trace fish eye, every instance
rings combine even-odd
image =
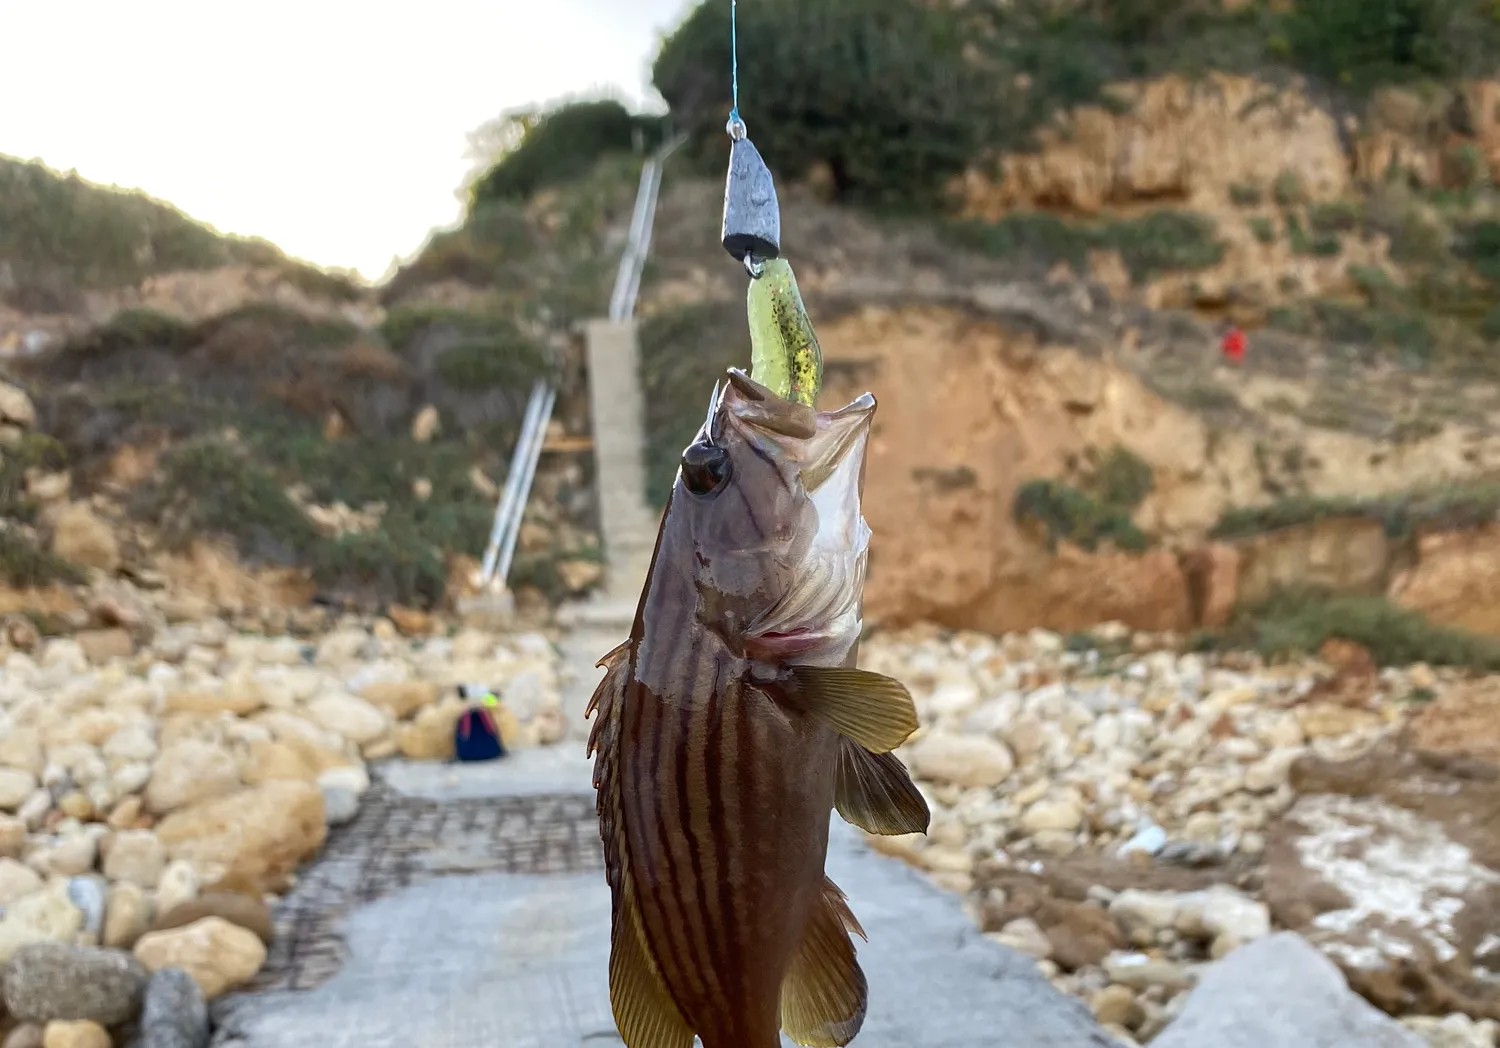
[[[681,461],[681,473],[685,487],[693,496],[706,497],[717,493],[729,479],[731,472],[730,457],[724,448],[705,441],[698,441],[688,446],[683,453]]]

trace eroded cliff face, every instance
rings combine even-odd
[[[1109,251],[1090,254],[1089,273],[1117,294],[1156,308],[1230,309],[1242,319],[1259,320],[1271,307],[1309,297],[1357,297],[1356,267],[1379,267],[1400,276],[1401,266],[1391,263],[1388,238],[1377,233],[1343,238],[1340,251],[1324,254],[1285,234],[1288,214],[1307,226],[1307,208],[1352,198],[1359,191],[1391,178],[1429,188],[1457,188],[1500,175],[1500,83],[1484,80],[1424,93],[1392,88],[1375,93],[1362,117],[1337,117],[1312,99],[1298,84],[1279,85],[1244,76],[1216,73],[1192,80],[1176,75],[1112,87],[1115,105],[1081,107],[1058,115],[1052,126],[1040,131],[1036,151],[995,156],[988,170],[973,169],[954,188],[968,217],[996,220],[1017,211],[1038,210],[1073,216],[1129,216],[1165,207],[1211,217],[1224,250],[1218,265],[1190,273],[1167,273],[1133,288],[1118,256]],[[1466,114],[1465,134],[1454,130],[1456,110]]]
[[[1351,173],[1334,118],[1299,92],[1282,90],[1251,78],[1215,73],[1194,81],[1176,75],[1112,88],[1118,107],[1084,106],[1060,116],[1055,127],[1041,131],[1037,152],[1000,157],[998,181],[974,172],[964,182],[969,212],[993,219],[1018,208],[1056,209],[1088,214],[1126,206],[1178,204],[1211,209],[1229,201],[1234,187],[1254,183],[1268,186],[1288,170],[1298,175],[1311,199],[1333,199],[1348,191]]]
[[[1067,631],[1115,618],[1142,629],[1185,629],[1202,622],[1205,597],[1194,598],[1182,563],[1201,553],[1208,531],[1227,509],[1269,503],[1291,478],[1277,475],[1296,448],[1298,489],[1308,494],[1375,496],[1445,479],[1462,480],[1500,467],[1500,436],[1450,427],[1426,440],[1395,446],[1345,433],[1313,429],[1287,417],[1237,429],[1215,429],[1204,417],[1154,394],[1135,374],[1109,359],[1016,337],[995,324],[941,308],[893,310],[873,307],[819,328],[828,368],[825,403],[844,402],[868,389],[877,392],[879,406],[869,454],[865,512],[875,535],[866,607],[870,620],[891,624],[922,620],[999,632],[1040,626]],[[1016,523],[1012,509],[1017,490],[1031,479],[1068,477],[1089,449],[1126,448],[1152,466],[1153,488],[1133,517],[1160,545],[1144,554],[1047,547],[1042,538]],[[1374,553],[1338,529],[1370,530],[1367,526],[1332,524],[1312,538],[1268,540],[1229,552],[1242,596],[1310,572],[1340,587],[1356,576],[1366,590],[1382,591],[1399,566],[1383,542]],[[1431,570],[1402,586],[1412,602],[1441,613],[1450,603],[1431,595]]]

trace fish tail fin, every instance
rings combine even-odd
[[[868,982],[858,963],[850,933],[866,937],[839,887],[825,877],[822,895],[815,906],[799,948],[784,979],[780,995],[780,1018],[782,1030],[797,1044],[817,1048],[840,1048],[856,1037],[865,1019],[868,997]]]
[[[914,785],[906,768],[893,753],[873,754],[847,737],[840,737],[835,777],[835,805],[841,817],[866,832],[879,835],[895,835],[927,832],[930,814],[926,801]]]
[[[902,744],[919,726],[916,711],[910,692],[897,680],[871,671],[842,667],[793,666],[778,683],[778,696],[789,704],[823,719],[842,735],[874,754],[886,753]]]

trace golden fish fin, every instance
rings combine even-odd
[[[586,756],[594,758],[592,782],[596,792],[596,813],[599,819],[607,882],[614,896],[615,912],[619,910],[625,861],[624,850],[616,832],[619,821],[620,804],[617,795],[618,747],[625,693],[629,677],[629,660],[617,659],[609,667],[591,699],[588,710],[595,718],[588,737]]]
[[[625,674],[628,670],[628,651],[631,641],[627,639],[600,658],[595,667],[606,667],[606,673],[595,690],[585,710],[585,720],[599,714],[590,733],[587,755],[592,756],[603,731],[609,730],[603,726],[611,719],[611,707],[622,694],[626,679]]]
[[[630,676],[629,660],[624,657],[628,641],[599,661],[608,667],[590,702],[589,712],[597,715],[588,742],[588,754],[595,757],[594,782],[607,879],[612,894],[612,925],[609,973],[611,1004],[617,1027],[627,1048],[691,1048],[693,1037],[661,981],[656,964],[646,942],[636,902],[626,846],[616,833],[622,822],[618,780],[619,739]]]
[[[865,1018],[868,996],[867,982],[857,960],[849,932],[865,936],[837,886],[825,877],[823,894],[816,905],[799,948],[784,979],[780,993],[780,1024],[784,1032],[798,1045],[834,1048],[848,1044],[858,1033]]]
[[[595,667],[613,666],[619,660],[627,655],[632,639],[627,638],[604,655],[595,663]]]
[[[835,782],[835,805],[840,815],[848,822],[871,834],[892,835],[927,832],[930,816],[926,800],[914,785],[906,768],[893,753],[873,754],[845,736],[839,742]]]
[[[886,753],[902,744],[919,726],[912,696],[899,681],[870,671],[843,667],[833,668],[797,666],[789,669],[787,675],[780,683],[780,694],[789,704],[822,718],[841,734],[873,753]]]
[[[624,878],[622,903],[617,912],[612,937],[609,976],[612,1011],[620,1036],[627,1048],[692,1048],[694,1033],[685,1022],[661,980],[657,966],[647,945],[628,875]]]

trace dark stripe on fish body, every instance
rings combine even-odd
[[[738,915],[734,885],[743,883],[745,852],[742,832],[744,771],[743,756],[745,748],[744,688],[738,681],[725,681],[722,686],[719,787],[714,798],[715,806],[710,815],[717,815],[716,833],[722,844],[723,863],[719,877],[719,908],[726,925],[726,947],[732,961],[725,978],[733,977],[733,999],[740,1002],[745,996],[745,944],[742,937],[743,927]]]
[[[686,687],[677,719],[681,736],[677,751],[680,773],[675,782],[678,793],[677,815],[681,826],[681,841],[692,883],[682,885],[680,901],[700,979],[707,994],[722,1002],[719,960],[703,871],[702,850],[705,844],[699,825],[705,821],[708,790],[703,775],[705,753],[697,743],[706,740],[708,728],[712,723],[717,657],[706,630],[690,627],[691,642],[685,653],[679,678]]]
[[[704,681],[703,669],[713,669],[713,660],[706,666],[700,663],[693,678],[694,698],[682,712],[684,767],[678,810],[692,873],[691,899],[683,897],[684,908],[695,939],[695,955],[708,959],[707,969],[701,972],[716,1001],[722,1005],[724,1000],[721,974],[725,967],[716,926],[722,917],[710,908],[704,872],[704,851],[713,856],[714,840],[707,824],[707,810],[711,789],[706,777],[706,752],[717,704],[711,675]]]
[[[690,860],[686,852],[684,835],[679,827],[682,790],[682,776],[685,771],[684,749],[679,734],[682,721],[680,710],[669,703],[657,699],[654,710],[660,745],[653,771],[657,808],[652,814],[657,846],[665,861],[665,871],[659,903],[658,918],[671,945],[671,956],[663,959],[663,966],[676,974],[678,986],[695,995],[705,991],[701,970],[706,959],[698,954],[689,916],[687,870]]]
[[[724,907],[724,894],[728,870],[727,842],[724,821],[723,787],[725,736],[729,729],[724,713],[727,706],[726,683],[722,678],[723,664],[716,658],[712,686],[711,717],[705,737],[703,769],[705,815],[708,841],[717,888],[714,906],[716,967],[722,989],[727,996],[731,988],[726,978],[732,973],[733,951],[731,940],[733,924],[730,913]]]
[[[659,968],[666,972],[674,970],[673,960],[680,954],[670,922],[660,916],[671,912],[666,901],[671,897],[671,856],[663,846],[661,822],[645,803],[646,791],[635,788],[627,790],[631,815],[627,832],[634,838],[639,852],[647,854],[652,858],[651,868],[635,880],[636,892],[645,892],[651,900],[651,906],[641,908],[642,923],[646,938]],[[654,782],[660,783],[660,767],[663,742],[659,715],[660,701],[644,687],[632,684],[627,705],[627,723],[632,729],[621,743],[643,759],[642,766]]]

